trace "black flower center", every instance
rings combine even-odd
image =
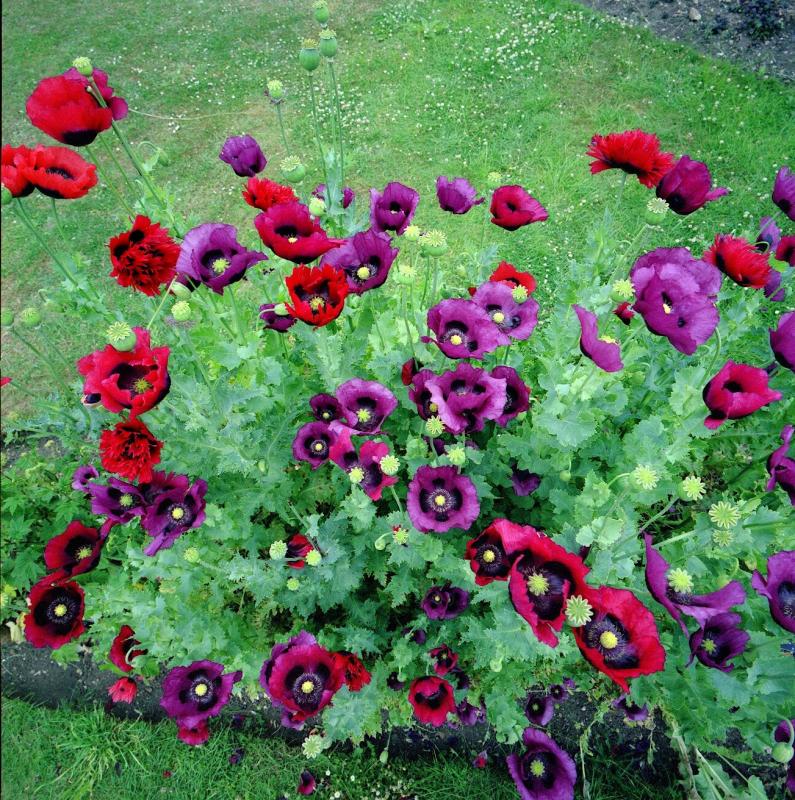
[[[35,621],[40,625],[48,625],[55,628],[56,632],[64,632],[70,629],[78,615],[80,607],[79,597],[59,588],[55,587],[33,611]]]
[[[62,168],[58,167],[48,167],[45,169],[45,173],[58,175],[60,177],[67,180],[73,180],[73,176],[66,170]]]
[[[776,593],[779,603],[780,608],[784,616],[791,618],[795,617],[795,582],[786,581],[782,581],[779,585]]]
[[[317,671],[306,671],[299,667],[294,668],[287,676],[287,681],[291,688],[291,693],[296,704],[303,709],[315,709],[319,705],[329,673],[325,665],[319,665]]]
[[[596,618],[587,624],[584,628],[583,634],[587,646],[600,652],[606,664],[611,667],[621,669],[629,669],[638,665],[639,661],[636,651],[630,640],[629,633],[619,620],[610,613]]]
[[[501,575],[507,573],[507,565],[505,562],[505,554],[499,547],[492,543],[488,542],[479,547],[476,552],[475,557],[480,566],[480,571],[487,576]]]

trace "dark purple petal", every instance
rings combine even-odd
[[[620,355],[620,345],[616,342],[598,338],[597,316],[576,304],[572,306],[579,320],[581,327],[580,348],[583,354],[590,359],[601,369],[608,372],[620,371],[623,367]]]

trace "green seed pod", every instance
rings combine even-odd
[[[71,65],[84,77],[89,77],[93,75],[93,68],[92,63],[88,57],[76,57]]]
[[[275,102],[282,100],[284,96],[284,87],[281,81],[276,79],[267,81],[267,95]]]
[[[19,317],[21,324],[27,327],[37,327],[41,322],[41,315],[38,309],[33,307],[27,307],[20,312],[20,317]]]
[[[308,206],[310,213],[315,216],[320,216],[325,213],[326,209],[326,204],[321,198],[313,197],[309,201]]]
[[[182,322],[189,320],[192,315],[192,309],[189,303],[183,300],[179,300],[172,306],[171,313],[175,320]]]
[[[320,32],[320,36],[319,49],[322,56],[329,59],[334,58],[337,52],[338,46],[336,36],[334,31],[330,29],[326,29]]]
[[[123,352],[132,350],[136,345],[137,340],[135,334],[130,326],[124,322],[117,322],[111,324],[106,330],[106,336],[110,344],[118,351]]]
[[[294,156],[290,156],[282,160],[281,165],[282,174],[287,181],[291,183],[299,183],[306,176],[306,168],[298,158]]]
[[[789,744],[785,742],[778,742],[772,749],[772,758],[777,762],[783,764],[789,763],[795,756],[795,749]]]
[[[314,71],[319,66],[321,57],[317,46],[317,42],[313,40],[306,40],[302,48],[299,53],[299,63],[303,68],[309,72]]]
[[[0,313],[0,324],[4,327],[9,327],[13,325],[15,318],[14,312],[9,309],[3,309]]]
[[[322,25],[328,22],[330,15],[328,6],[325,0],[318,0],[313,4],[315,20]]]

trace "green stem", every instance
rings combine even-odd
[[[50,199],[53,215],[57,229],[65,247],[69,250],[69,246],[67,238],[61,222],[59,213],[57,209],[57,204],[55,198],[51,197]]]
[[[408,319],[407,303],[405,291],[404,293],[403,291],[401,304],[402,306],[402,313],[408,341],[411,348],[413,358],[415,363],[418,363],[417,360],[413,337],[411,331]]]
[[[283,118],[281,107],[281,102],[275,104],[281,135],[282,140],[285,150],[285,154],[289,156],[290,150],[287,139],[286,134]]]
[[[688,538],[696,533],[695,528],[694,530],[672,537],[662,542],[655,544],[655,547],[660,548],[672,543],[678,541]]]
[[[711,361],[705,377],[708,378],[712,375],[716,362],[719,356],[721,351],[722,341],[720,332],[719,327],[715,327],[715,332],[717,340],[716,350]]]
[[[106,152],[116,167],[130,191],[134,194],[138,194],[138,191],[132,182],[116,156],[106,137],[99,136],[99,138]]]
[[[115,194],[120,203],[124,206],[131,220],[133,219],[135,215],[132,209],[129,205],[124,197],[103,167],[97,157],[91,149],[86,144],[85,149],[100,175],[108,186]]]
[[[245,331],[242,319],[240,313],[239,305],[237,299],[234,289],[234,285],[232,284],[226,286],[231,298],[231,302],[237,335],[244,341],[245,339],[244,335]]]
[[[173,280],[163,291],[162,297],[155,310],[146,327],[147,330],[150,330],[154,322],[159,315],[169,295],[170,290],[174,282]]]
[[[381,330],[379,322],[379,315],[374,306],[375,305],[374,300],[371,303],[371,311],[375,327],[382,347],[385,352],[387,350],[385,339]]]
[[[339,189],[341,193],[344,186],[344,150],[342,120],[341,105],[336,77],[333,63],[333,59],[328,59],[328,64],[333,86],[333,91],[335,100],[337,115],[337,122],[339,142],[340,168],[340,180]]]
[[[390,490],[393,497],[397,505],[399,512],[403,515],[403,508],[400,500],[395,490],[393,485],[390,485]]]
[[[327,171],[320,134],[319,120],[317,110],[314,83],[311,77],[309,77],[310,94],[311,102],[311,112],[312,116],[316,142],[320,158],[324,176],[324,180],[328,191],[329,184]]]
[[[439,267],[439,259],[435,257],[434,261],[433,278],[431,295],[430,302],[432,306],[436,301],[438,283]]]
[[[645,531],[653,523],[659,519],[667,514],[677,501],[677,498],[674,498],[664,509],[653,516],[644,523],[643,524],[640,529]]]

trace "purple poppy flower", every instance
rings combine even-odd
[[[620,697],[612,702],[612,707],[623,712],[626,720],[633,722],[643,722],[649,717],[649,710],[647,704],[640,706],[632,702],[627,694],[622,694]]]
[[[476,706],[470,703],[466,699],[456,705],[456,714],[461,724],[465,726],[472,726],[480,723],[486,720],[486,712],[485,705]]]
[[[575,681],[572,679],[566,678],[559,684],[554,684],[549,687],[549,694],[557,704],[564,702],[569,698],[571,693],[576,687]]]
[[[734,665],[729,662],[735,657],[743,653],[751,636],[739,628],[741,617],[738,613],[725,612],[709,617],[706,621],[690,638],[691,658],[689,664],[696,658],[704,665],[727,673],[733,671]]]
[[[422,532],[445,532],[453,528],[468,530],[480,512],[480,506],[475,486],[467,476],[460,474],[457,468],[451,466],[435,467],[425,465],[418,468],[408,488],[407,501],[408,513],[413,525]]]
[[[450,681],[455,680],[456,688],[460,691],[465,691],[469,689],[470,685],[470,680],[468,676],[459,666],[456,666],[450,670],[447,677]]]
[[[511,475],[511,479],[514,491],[517,496],[528,496],[537,490],[541,482],[541,477],[537,474],[514,466]]]
[[[389,675],[386,682],[388,687],[393,691],[402,691],[405,687],[405,681],[400,681],[396,672],[394,672]]]
[[[762,252],[771,252],[775,251],[781,239],[781,231],[773,218],[767,215],[760,220],[760,230],[756,242],[757,248]]]
[[[425,595],[421,603],[421,608],[431,620],[446,620],[455,618],[465,611],[469,604],[470,596],[466,590],[452,586],[448,583],[443,586],[432,586]]]
[[[555,707],[555,703],[553,699],[550,695],[540,691],[532,690],[527,694],[524,706],[524,711],[525,715],[530,722],[539,726],[546,726],[551,720],[554,714]]]
[[[397,408],[397,399],[391,391],[381,384],[375,381],[370,381],[354,378],[344,383],[337,388],[335,394],[340,403],[343,415],[349,425],[355,430],[368,435],[380,433],[381,426],[385,420]]]
[[[344,187],[342,193],[342,208],[347,209],[355,198],[355,192],[349,187]],[[328,204],[329,202],[326,197],[326,184],[318,184],[313,190],[311,194],[315,197],[321,199]]]
[[[423,369],[414,374],[408,391],[409,399],[416,405],[418,413],[421,419],[426,420],[431,416],[438,412],[438,407],[432,400],[430,387],[428,386],[428,382],[437,378],[436,374],[427,369]]]
[[[641,297],[649,281],[656,275],[666,279],[683,280],[686,276],[694,282],[693,290],[713,298],[717,296],[721,286],[722,274],[715,266],[707,262],[695,259],[687,248],[657,248],[646,253],[637,259],[630,272],[630,278],[637,297]],[[671,271],[671,267],[680,267],[680,272]]]
[[[532,298],[528,298],[520,304],[513,299],[513,290],[509,284],[498,281],[487,281],[477,288],[471,300],[484,309],[489,315],[493,323],[497,325],[504,334],[517,341],[528,339],[536,326],[538,318],[539,304]]]
[[[385,475],[380,466],[380,461],[389,454],[389,448],[387,444],[381,442],[367,441],[361,445],[358,455],[352,443],[351,430],[334,422],[333,428],[337,436],[335,443],[330,447],[329,456],[332,461],[348,473],[355,468],[359,468],[363,476],[359,484],[360,488],[374,501],[380,500],[383,490],[387,487],[397,483],[397,477]]]
[[[245,754],[245,748],[236,748],[229,757],[229,761],[230,765],[238,765],[242,760]]]
[[[409,635],[409,640],[417,644],[422,645],[427,641],[427,632],[421,628],[414,629],[407,627],[402,630],[403,635]]]
[[[225,287],[242,279],[249,268],[259,262],[267,260],[267,256],[261,252],[248,250],[237,241],[237,229],[229,224],[211,222],[202,224],[188,231],[182,243],[176,265],[177,277],[179,281],[190,288],[194,288],[200,284],[204,284],[217,294],[223,294]]]
[[[770,346],[776,359],[782,366],[795,372],[795,311],[789,311],[779,318],[776,329],[769,329]]]
[[[136,485],[111,477],[105,485],[96,482],[88,483],[88,493],[91,499],[91,509],[93,514],[105,517],[119,523],[125,523],[137,516],[141,516],[145,512],[146,504],[143,496]]]
[[[301,773],[298,786],[296,790],[298,794],[306,796],[313,794],[316,788],[316,780],[313,774],[307,770],[303,770]]]
[[[204,722],[210,717],[217,716],[230,699],[234,683],[242,680],[242,672],[238,671],[224,674],[224,665],[208,660],[199,660],[189,665],[172,668],[163,680],[161,706],[169,717],[175,720],[181,727],[194,728]]]
[[[343,413],[338,399],[332,395],[321,393],[313,396],[309,402],[310,407],[316,420],[329,424],[333,421],[343,419]]]
[[[499,346],[511,344],[511,340],[493,321],[485,310],[470,300],[457,298],[443,300],[427,312],[427,326],[435,333],[437,338],[422,337],[423,342],[435,342],[442,352],[451,359],[462,358],[479,359]]]
[[[688,215],[701,208],[707,203],[727,194],[728,190],[722,186],[712,190],[712,178],[706,163],[692,160],[688,155],[683,155],[661,179],[656,188],[657,197],[666,201],[672,211],[680,215]]]
[[[367,291],[381,286],[386,280],[390,269],[399,252],[398,248],[392,248],[390,236],[372,229],[356,233],[342,245],[332,250],[324,256],[321,265],[329,264],[344,271],[350,293],[361,294]]]
[[[774,741],[779,742],[783,742],[792,745],[791,736],[791,730],[795,728],[795,719],[788,721],[784,720],[779,723],[774,732]],[[795,757],[788,762],[788,767],[785,788],[795,796]]]
[[[579,320],[581,327],[580,348],[583,354],[591,360],[601,369],[608,372],[620,371],[623,367],[620,355],[620,345],[614,340],[606,338],[599,338],[596,315],[574,303],[573,308]]]
[[[484,198],[477,198],[477,190],[466,179],[461,177],[451,180],[444,176],[438,176],[436,183],[437,196],[441,209],[459,215],[466,213],[476,205],[484,203]]]
[[[431,394],[431,401],[437,408],[436,412],[449,431],[457,436],[462,433],[482,430],[486,420],[497,420],[502,414],[507,403],[506,380],[492,377],[486,370],[474,367],[462,361],[455,369],[429,379],[426,384]]]
[[[755,570],[751,579],[752,586],[759,595],[768,599],[771,614],[774,620],[787,631],[795,634],[795,550],[778,552],[767,559],[767,579],[763,578],[760,572]]]
[[[500,366],[493,368],[490,374],[493,379],[506,380],[506,400],[501,414],[496,420],[497,424],[504,427],[519,414],[527,411],[529,407],[530,392],[514,368],[507,366]]]
[[[645,580],[650,592],[656,601],[661,604],[681,627],[686,636],[690,633],[681,615],[685,614],[695,619],[702,627],[708,618],[720,613],[728,611],[731,607],[744,603],[746,598],[745,589],[739,581],[731,581],[720,589],[705,595],[695,595],[687,588],[688,576],[683,576],[686,583],[680,588],[673,585],[669,578],[671,567],[653,546],[652,538],[649,533],[644,533],[646,553]]]
[[[292,448],[293,457],[297,460],[306,461],[310,464],[313,470],[318,468],[329,459],[330,450],[337,438],[336,434],[326,422],[315,421],[304,425],[298,430],[293,441]]]
[[[289,314],[284,307],[284,304],[277,305],[272,303],[267,303],[260,306],[260,318],[263,322],[266,329],[274,330],[280,333],[285,332],[296,323],[296,319]],[[284,308],[284,313],[280,314],[276,312],[277,307]]]
[[[767,461],[767,469],[771,477],[766,486],[766,491],[774,491],[776,484],[786,491],[793,506],[795,506],[795,461],[787,455],[795,427],[788,425],[781,430],[780,437],[783,444],[770,455]]]
[[[795,221],[795,174],[786,165],[777,172],[772,193],[772,201],[787,215],[790,220]]]
[[[506,760],[509,771],[522,800],[573,800],[577,773],[574,762],[566,752],[562,749],[544,732],[530,728],[524,730],[523,741],[526,750],[521,754],[510,754]]]
[[[230,165],[238,177],[253,177],[264,170],[267,164],[267,160],[256,140],[250,135],[227,137],[219,156],[220,160]]]
[[[419,194],[413,189],[399,182],[389,182],[381,194],[375,189],[371,189],[371,206],[370,215],[372,228],[379,232],[392,231],[401,236],[411,222],[419,201]]]
[[[89,493],[89,482],[97,478],[99,474],[94,465],[84,465],[77,468],[73,474],[71,486],[75,490],[85,493]]]
[[[147,502],[147,506],[141,521],[142,527],[153,540],[144,550],[145,555],[152,556],[162,549],[169,549],[180,536],[189,530],[199,527],[205,521],[205,496],[207,489],[207,483],[199,478],[191,484],[188,476],[159,472],[155,472],[151,482],[140,487]]]
[[[786,291],[781,289],[782,275],[776,269],[771,269],[763,288],[764,296],[772,302],[782,302],[786,297]]]

